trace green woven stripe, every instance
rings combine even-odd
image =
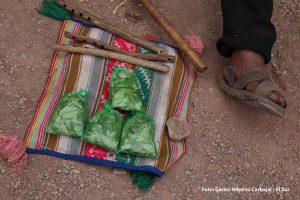
[[[138,79],[141,86],[141,94],[143,105],[146,111],[149,103],[150,89],[154,74],[154,70],[147,68],[137,66],[135,73],[136,73]],[[151,53],[151,52],[143,48],[139,48],[139,53],[147,54]]]
[[[40,14],[44,16],[50,17],[61,21],[66,19],[70,19],[71,17],[71,13],[67,11],[67,10],[62,7],[61,7],[58,5],[56,0],[43,0],[42,4],[42,8],[36,11]]]

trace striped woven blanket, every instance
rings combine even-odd
[[[45,88],[37,105],[34,116],[24,139],[29,153],[49,155],[67,159],[71,159],[94,164],[103,165],[138,171],[148,171],[160,176],[177,161],[182,157],[186,150],[186,140],[178,142],[169,139],[165,123],[168,118],[172,116],[184,119],[187,117],[187,111],[189,95],[195,78],[195,71],[192,65],[179,53],[172,47],[164,44],[158,44],[167,50],[168,54],[176,56],[176,62],[169,65],[171,70],[167,73],[161,73],[140,66],[136,66],[110,59],[106,59],[87,55],[74,54],[61,52],[55,52],[54,54]],[[109,96],[108,88],[113,66],[124,66],[134,70],[141,84],[143,95],[142,95],[144,107],[147,113],[155,119],[156,125],[156,130],[155,139],[159,154],[158,160],[149,159],[147,158],[116,154],[109,152],[102,148],[83,142],[76,138],[54,135],[46,133],[46,128],[62,96],[68,93],[85,89],[89,91],[88,99],[90,116],[97,110],[102,109],[105,101]],[[149,53],[144,49],[139,47],[129,42],[96,28],[87,26],[75,21],[67,20],[63,23],[57,42],[59,44],[68,44],[72,45],[73,41],[64,37],[63,33],[67,31],[88,36],[102,41],[128,51],[135,52]],[[93,47],[85,44],[75,44],[78,46],[86,46],[91,48]]]

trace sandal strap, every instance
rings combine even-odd
[[[254,82],[258,82],[259,83],[255,91],[253,92],[255,93],[266,98],[269,98],[271,93],[275,91],[280,91],[278,87],[273,83],[269,77],[269,76],[262,72],[258,71],[254,71],[247,73],[236,80],[235,81],[234,69],[233,71],[233,66],[229,66],[224,68],[223,75],[227,82],[229,86],[233,87],[237,89],[244,89],[248,86],[247,85]]]
[[[259,84],[254,92],[255,93],[261,96],[263,96],[267,98],[269,98],[271,93],[274,92],[278,91],[279,93],[279,88],[275,85],[274,84],[271,80],[266,80],[264,81]]]
[[[253,71],[248,73],[247,73],[236,80],[233,86],[234,88],[238,89],[242,89],[246,88],[248,84],[255,82],[259,82],[260,84],[265,81],[270,80],[268,76],[264,73],[259,71]]]
[[[227,82],[229,86],[233,87],[235,82],[235,77],[233,67],[234,66],[230,65],[224,68],[223,69],[223,75]]]

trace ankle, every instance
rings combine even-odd
[[[264,62],[264,58],[259,54],[254,51],[246,49],[239,49],[234,52],[231,58],[231,62],[234,67],[235,74],[237,78],[251,71],[261,71],[265,72],[266,71]]]

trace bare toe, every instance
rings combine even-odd
[[[249,83],[246,88],[246,90],[251,91],[249,92],[254,92],[259,84],[258,82],[251,82],[253,83]]]
[[[272,92],[269,97],[269,99],[273,101],[278,104],[279,98],[279,96],[273,92]]]
[[[286,103],[285,99],[279,92],[275,91],[272,93],[275,94],[277,97],[277,99],[276,103],[282,107],[285,108],[286,107]]]

